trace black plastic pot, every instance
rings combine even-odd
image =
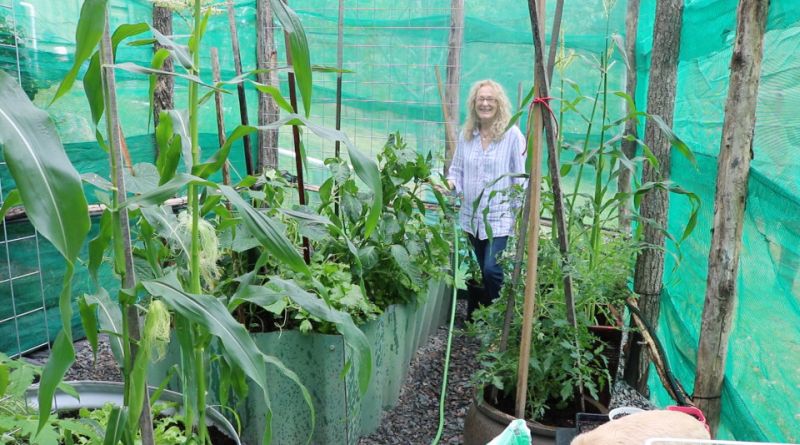
[[[111,403],[117,406],[122,406],[124,394],[124,385],[119,382],[85,381],[71,381],[66,383],[73,387],[80,396],[80,400],[60,391],[56,391],[55,400],[53,406],[58,411],[66,411],[77,410],[81,408],[96,409],[102,408],[106,403]],[[242,444],[235,429],[229,421],[217,410],[209,407],[206,411],[206,425],[213,427],[239,445]],[[165,390],[160,393],[159,401],[182,404],[183,399],[180,393]],[[38,407],[38,385],[33,385],[26,392],[26,398],[29,406]],[[149,387],[151,397],[156,388]]]

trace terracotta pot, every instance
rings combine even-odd
[[[493,407],[485,401],[474,398],[465,420],[463,437],[465,445],[484,445],[500,434],[516,418]],[[533,421],[528,420],[526,423],[531,432],[532,443],[538,445],[555,445],[556,428]]]

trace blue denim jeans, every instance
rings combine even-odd
[[[497,262],[500,253],[505,249],[508,240],[508,236],[500,237],[495,237],[490,240],[480,240],[468,234],[469,239],[473,247],[482,275],[485,290],[488,301],[480,303],[487,305],[499,297],[503,282],[503,271],[501,267]]]

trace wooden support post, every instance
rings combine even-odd
[[[684,0],[664,0],[657,3],[654,30],[647,106],[649,114],[659,115],[668,126],[672,126],[674,110],[677,69]],[[639,296],[639,306],[647,324],[655,329],[658,324],[664,267],[664,255],[665,235],[662,228],[667,227],[667,218],[669,203],[669,191],[659,188],[654,188],[645,194],[642,199],[640,212],[643,219],[652,222],[644,225],[644,245],[651,246],[642,250],[637,258],[634,276],[634,290]],[[641,183],[669,180],[671,145],[669,139],[652,120],[647,120],[645,132],[645,142],[658,160],[660,169],[645,162]],[[626,371],[626,381],[644,395],[648,395],[647,378],[650,359],[646,349],[633,342]]]
[[[116,225],[113,229],[115,255],[122,255],[124,267],[121,283],[123,288],[133,289],[136,283],[132,244],[130,234],[128,207],[118,205],[127,198],[123,167],[123,145],[116,90],[115,72],[113,66],[114,59],[107,10],[104,19],[104,27],[101,40],[100,55],[101,71],[110,160],[112,181],[115,188],[113,196],[113,206],[119,210],[113,211],[112,217]],[[135,304],[123,304],[131,341],[130,352],[127,363],[134,363],[137,350],[137,344],[141,334],[139,310]],[[143,404],[139,424],[142,443],[146,445],[155,444],[148,391],[144,391]]]
[[[461,57],[464,34],[464,0],[451,0],[451,19],[448,43],[448,57],[446,71],[445,106],[446,111],[444,115],[445,127],[445,158],[444,175],[446,176],[454,155],[457,143],[457,132],[459,117]]]
[[[269,71],[257,73],[256,78],[259,83],[278,87],[279,83],[277,67],[277,53],[275,43],[273,18],[270,0],[256,0],[256,68]],[[279,129],[274,129],[258,130],[258,145],[256,169],[260,173],[267,169],[278,169],[278,149]],[[257,121],[259,126],[266,126],[278,120],[280,116],[279,108],[273,98],[269,94],[258,91],[258,117]]]
[[[728,342],[737,301],[737,279],[742,240],[743,223],[747,194],[750,162],[753,156],[752,146],[765,31],[769,2],[764,0],[740,0],[737,12],[737,31],[730,67],[731,71],[719,155],[711,246],[709,254],[707,284],[697,359],[697,367],[693,399],[697,407],[704,411],[713,436],[717,432],[721,411],[721,394],[728,350]]]

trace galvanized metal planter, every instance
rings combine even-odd
[[[396,405],[412,358],[416,350],[448,315],[449,303],[443,283],[431,283],[424,304],[392,305],[377,319],[361,327],[372,345],[373,369],[368,390],[363,396],[359,395],[355,373],[351,368],[344,380],[340,377],[350,356],[340,335],[304,334],[295,331],[254,334],[254,339],[263,352],[279,357],[288,368],[297,373],[301,381],[311,392],[316,412],[316,423],[311,444],[355,444],[360,437],[372,433],[379,427],[384,411]],[[279,445],[305,443],[309,436],[310,424],[310,413],[296,385],[278,372],[270,369],[269,376],[271,405],[273,412],[273,443]],[[243,426],[242,439],[245,443],[259,443],[265,424],[266,407],[258,391],[252,388],[245,407],[239,410]]]
[[[341,335],[305,334],[295,331],[289,331],[252,334],[256,343],[264,353],[277,357],[290,369],[295,372],[311,394],[316,414],[316,421],[311,444],[344,445],[356,444],[359,438],[378,430],[384,412],[396,405],[412,359],[417,349],[448,318],[451,299],[443,282],[430,283],[422,304],[395,305],[390,307],[377,319],[361,327],[371,344],[373,365],[368,391],[363,396],[359,395],[356,373],[352,368],[342,377],[350,357]],[[268,366],[268,376],[270,405],[273,412],[272,425],[273,444],[278,445],[307,443],[310,431],[310,412],[297,386],[273,367]],[[247,444],[260,444],[266,423],[266,404],[258,388],[252,387],[244,404],[237,408],[242,427],[241,440]],[[172,344],[166,358],[152,366],[149,375],[151,384],[161,382],[170,366],[179,362],[179,351]],[[210,387],[212,392],[216,385],[213,381]],[[170,386],[175,389],[175,378]]]

